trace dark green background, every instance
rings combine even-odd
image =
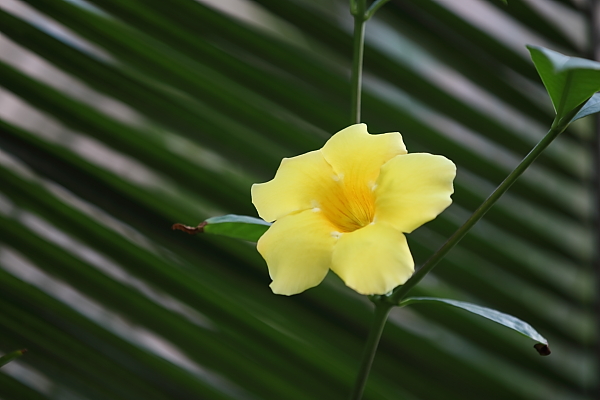
[[[347,1],[273,0],[222,2],[242,14],[242,19],[192,0],[0,0],[0,354],[27,347],[28,355],[0,369],[0,399],[24,399],[345,399],[353,383],[372,311],[371,304],[331,274],[321,286],[290,298],[271,294],[266,266],[252,245],[223,238],[190,236],[169,230],[174,221],[194,225],[208,217],[230,213],[256,215],[248,195],[251,184],[271,179],[281,159],[320,148],[329,136],[349,124],[351,22]],[[593,302],[592,118],[579,122],[559,138],[473,231],[412,294],[469,301],[511,314],[529,322],[550,341],[553,355],[540,358],[527,338],[457,310],[431,304],[394,311],[386,328],[364,399],[481,400],[592,400],[598,382],[593,350],[596,341]],[[421,0],[395,0],[384,6],[367,26],[363,120],[372,133],[401,131],[410,151],[444,154],[459,166],[453,205],[437,219],[408,236],[417,265],[425,260],[468,216],[531,148],[551,124],[553,111],[523,45],[530,42],[572,55],[589,54],[588,13],[569,0],[540,2],[558,8],[559,22],[529,1]]]

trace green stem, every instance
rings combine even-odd
[[[366,0],[350,0],[350,10],[354,18],[353,55],[351,82],[351,124],[360,123],[361,119],[362,72],[363,64],[365,29],[366,20],[370,18],[380,6],[389,0],[377,0],[370,8],[367,16]],[[360,400],[362,396],[371,368],[380,339],[389,313],[393,305],[379,297],[375,303],[375,314],[365,347],[359,371],[356,378],[353,390],[350,396],[350,400]]]
[[[355,0],[351,5],[351,11],[354,17],[353,55],[351,82],[351,124],[360,123],[361,115],[362,70],[363,66],[364,43],[366,14],[366,0]]]
[[[362,396],[371,368],[380,339],[390,310],[395,306],[387,302],[379,300],[375,304],[375,313],[364,350],[360,367],[353,390],[350,396],[350,400],[360,400]]]
[[[542,139],[521,162],[481,205],[471,216],[423,265],[405,284],[395,289],[388,299],[391,304],[398,304],[418,282],[437,265],[437,264],[468,232],[486,213],[512,185],[517,179],[533,162],[542,152],[568,125],[568,124],[579,109],[579,107],[559,121],[555,119],[549,131]]]

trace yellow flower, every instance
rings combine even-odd
[[[405,283],[414,271],[414,263],[403,232],[408,233],[434,218],[451,204],[452,184],[456,171],[455,165],[445,157],[423,153],[408,154],[400,134],[396,132],[376,135],[370,135],[365,124],[356,124],[342,130],[329,139],[322,149],[291,158],[284,158],[273,180],[252,186],[252,201],[262,219],[274,223],[258,241],[258,250],[267,263],[272,280],[271,287],[274,293],[288,295],[296,294],[320,284],[330,268],[351,288],[362,294],[384,294]]]

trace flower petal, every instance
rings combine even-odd
[[[406,154],[407,152],[400,133],[396,132],[374,135],[370,135],[365,124],[355,124],[336,133],[324,146],[321,151],[326,160],[332,167],[336,174],[342,177],[348,182],[356,182],[362,185],[374,184],[378,176],[382,165],[397,155]]]
[[[456,167],[451,161],[442,156],[420,153],[414,153],[406,155],[397,156],[382,166],[380,174],[375,191],[375,220],[379,222],[385,222],[390,224],[400,231],[409,233],[426,222],[430,221],[450,205],[452,201],[450,196],[453,192],[453,180],[456,174]]]
[[[251,189],[252,201],[261,218],[269,222],[276,220],[293,212],[310,209],[316,207],[314,202],[325,189],[329,185],[333,184],[334,173],[331,167],[325,160],[320,151],[313,151],[305,154],[290,158],[284,158],[274,178],[270,181],[260,184],[254,184]]]
[[[337,239],[331,234],[335,229],[324,217],[321,211],[306,210],[296,214],[288,215],[276,221],[258,241],[257,248],[267,263],[272,281],[271,286],[273,293],[288,295],[296,294],[319,284],[327,274],[331,261],[333,247]]]
[[[359,293],[368,295],[375,294],[386,294],[397,286],[405,283],[414,271],[414,263],[404,235],[390,225],[383,223],[375,223],[352,232],[343,234],[334,247],[331,269],[343,280],[345,284]]]

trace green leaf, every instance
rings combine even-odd
[[[205,233],[224,236],[253,242],[257,242],[260,237],[264,234],[271,224],[261,219],[252,217],[231,214],[222,216],[210,218],[201,223],[196,227],[187,226],[176,222],[172,227],[173,230],[180,230],[193,235],[200,233]]]
[[[1,367],[14,360],[15,359],[20,357],[28,351],[24,349],[21,350],[18,350],[5,355],[1,357],[0,358],[0,367]]]
[[[243,216],[230,214],[225,216],[213,217],[206,220],[206,224],[203,228],[203,233],[218,235],[255,242],[264,234],[271,224],[261,219],[247,216]]]
[[[600,93],[596,93],[591,97],[573,118],[570,122],[573,122],[579,119],[586,117],[586,116],[600,112]]]
[[[398,305],[405,306],[410,304],[428,302],[436,302],[441,303],[459,308],[493,321],[518,332],[538,342],[534,347],[542,355],[549,355],[550,353],[547,340],[542,336],[532,327],[527,323],[513,316],[488,308],[465,302],[448,299],[429,297],[414,297],[405,299]]]
[[[596,92],[600,89],[600,63],[582,58],[570,57],[542,47],[529,45],[528,46],[532,59],[550,97],[558,118],[560,119],[590,98]]]

